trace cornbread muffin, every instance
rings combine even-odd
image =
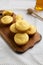
[[[13,19],[14,18],[8,15],[5,16],[4,15],[1,19],[1,23],[5,24],[9,24],[12,23]]]
[[[22,32],[23,32],[29,29],[30,28],[30,24],[28,23],[24,20],[19,20],[21,21],[16,22],[16,29]]]
[[[13,13],[13,11],[11,10],[4,10],[2,13],[2,15],[12,15]]]
[[[28,40],[29,42],[29,38],[28,34],[24,33],[17,33],[16,35],[15,33],[14,40],[17,45],[23,45],[27,44]]]
[[[30,25],[30,28],[25,32],[30,35],[31,35],[35,34],[37,30],[35,26],[34,25]]]
[[[21,15],[16,15],[16,21],[23,19],[23,16]]]
[[[15,23],[13,23],[10,27],[10,31],[14,33],[17,33],[18,32],[15,27]]]

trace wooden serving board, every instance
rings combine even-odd
[[[41,40],[41,35],[37,32],[32,36],[30,36],[30,40],[28,41],[26,45],[20,46],[19,46],[15,43],[13,38],[15,34],[12,34],[9,29],[9,26],[12,24],[8,25],[3,25],[0,20],[0,34],[7,43],[15,52],[22,53],[24,52],[35,45],[35,44]],[[15,15],[13,16],[14,18],[15,21]],[[0,18],[2,17],[1,15]],[[1,10],[1,12],[2,12],[2,11]]]

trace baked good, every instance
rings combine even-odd
[[[10,30],[11,32],[16,33],[18,32],[15,27],[15,23],[13,23],[12,25],[11,23]]]
[[[22,45],[27,44],[28,40],[29,42],[29,38],[28,34],[24,33],[17,33],[16,35],[15,33],[14,40],[17,45]]]
[[[23,19],[23,16],[21,15],[16,15],[16,21]]]
[[[30,24],[24,20],[18,20],[20,21],[16,22],[16,29],[22,32],[23,32],[29,29],[30,28]]]
[[[31,35],[35,34],[37,30],[35,26],[34,25],[30,25],[30,28],[25,32],[30,35]]]
[[[12,23],[13,19],[14,18],[8,15],[5,16],[4,15],[1,19],[1,23],[5,24],[9,24]]]
[[[12,15],[13,13],[13,11],[11,10],[4,10],[2,13],[2,15]]]

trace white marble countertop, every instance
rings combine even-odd
[[[28,17],[25,12],[20,11],[16,11],[13,9],[18,8],[26,9],[29,8],[34,8],[35,6],[35,0],[0,0],[0,9],[10,9],[14,10],[18,15],[18,13],[23,15],[25,20],[26,19],[29,21],[33,21],[31,23],[37,26],[38,31],[42,36],[42,40],[31,49],[27,50],[26,52],[22,54],[18,54],[12,51],[11,49],[2,38],[0,35],[0,65],[43,65],[43,22],[39,20],[36,18],[30,16]],[[43,10],[42,12],[38,12],[39,15],[43,17]],[[25,17],[25,15],[26,15],[26,16]],[[30,19],[30,17],[31,17],[31,18]]]

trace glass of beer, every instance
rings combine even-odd
[[[40,11],[43,10],[43,0],[36,0],[36,4],[35,9]]]

